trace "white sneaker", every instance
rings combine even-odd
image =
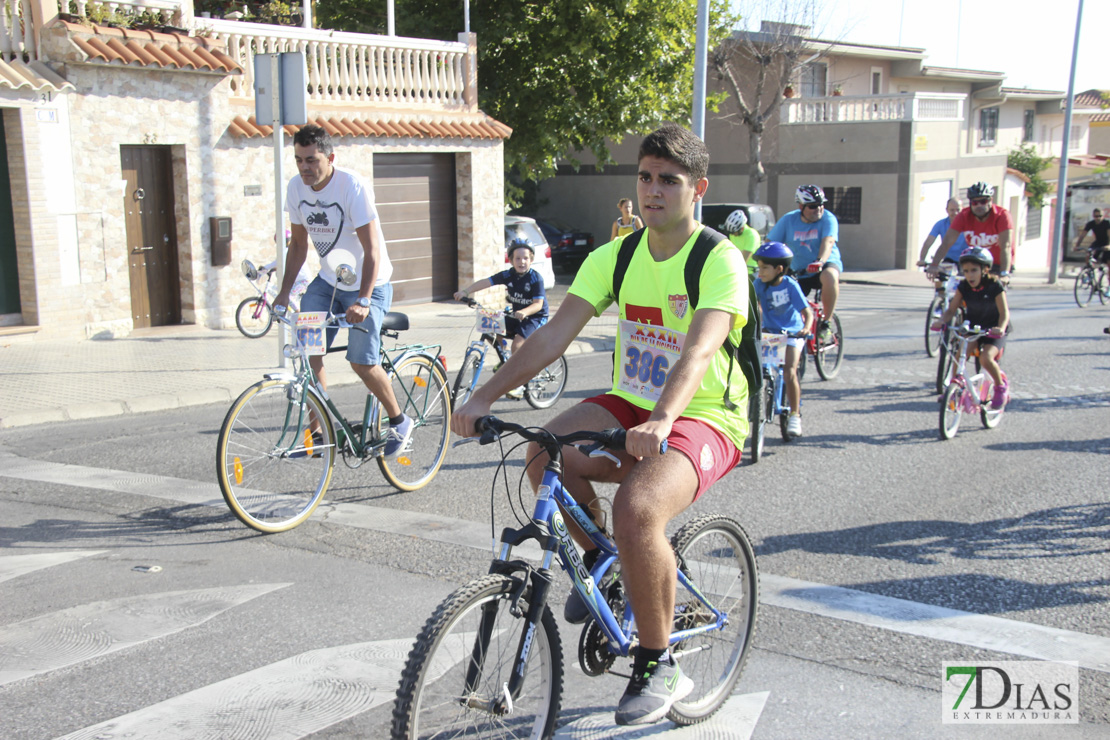
[[[514,400],[518,400],[523,399],[525,391],[524,386],[519,386],[513,389],[506,393],[506,397]]]
[[[796,438],[802,436],[802,432],[800,415],[790,415],[787,424],[787,435],[792,438]]]

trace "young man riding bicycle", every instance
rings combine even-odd
[[[685,697],[694,687],[670,655],[667,646],[673,623],[676,561],[665,531],[668,522],[692,504],[709,487],[737,465],[747,432],[747,386],[740,371],[730,372],[730,357],[721,349],[727,337],[738,345],[747,316],[748,278],[741,254],[724,240],[710,251],[701,273],[700,294],[696,310],[690,310],[683,267],[703,227],[694,218],[694,206],[706,195],[709,154],[703,142],[687,130],[671,123],[645,137],[639,150],[637,194],[646,231],[637,245],[619,291],[618,355],[611,391],[565,411],[545,426],[554,433],[623,427],[629,431],[619,468],[605,458],[591,458],[570,447],[564,451],[563,483],[575,499],[598,512],[593,482],[619,483],[613,503],[613,533],[621,553],[623,583],[638,626],[639,643],[631,679],[615,712],[617,724],[644,724],[662,720],[673,703]],[[559,357],[587,324],[612,303],[621,237],[590,253],[555,316],[535,333],[530,352],[517,354],[451,418],[455,433],[474,437],[476,419],[489,413],[491,403]],[[567,614],[574,622],[586,619],[585,607],[574,598],[567,603]],[[527,469],[534,487],[539,483],[546,457],[540,457]],[[576,541],[584,547],[590,542],[575,530]],[[664,439],[672,449],[668,454],[659,454]],[[727,389],[732,405],[727,409],[723,399]],[[540,450],[530,448],[529,459]]]

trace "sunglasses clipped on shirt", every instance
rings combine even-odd
[[[970,200],[970,204],[974,206],[977,205],[984,205],[990,203],[990,198],[977,198]]]

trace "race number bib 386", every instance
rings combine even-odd
[[[686,334],[668,328],[622,320],[620,324],[621,342],[621,365],[617,387],[618,389],[653,402],[658,402],[664,385],[671,370],[679,359]]]
[[[326,353],[326,332],[323,325],[327,318],[327,312],[303,312],[297,314],[296,329],[298,343],[304,345],[308,355],[322,355]]]

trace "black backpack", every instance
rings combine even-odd
[[[730,382],[733,365],[739,366],[748,384],[750,407],[752,399],[758,399],[762,384],[761,353],[761,325],[754,285],[749,277],[748,284],[749,313],[747,324],[743,327],[740,345],[736,347],[727,336],[722,348],[730,358],[729,369],[723,401],[726,409],[735,410],[736,406],[730,399]],[[695,312],[700,294],[700,282],[701,274],[709,253],[727,237],[705,225],[689,253],[684,269],[684,277],[690,310]],[[625,237],[619,249],[614,275],[613,288],[614,301],[619,303],[620,288],[630,263],[646,229],[639,229]]]

